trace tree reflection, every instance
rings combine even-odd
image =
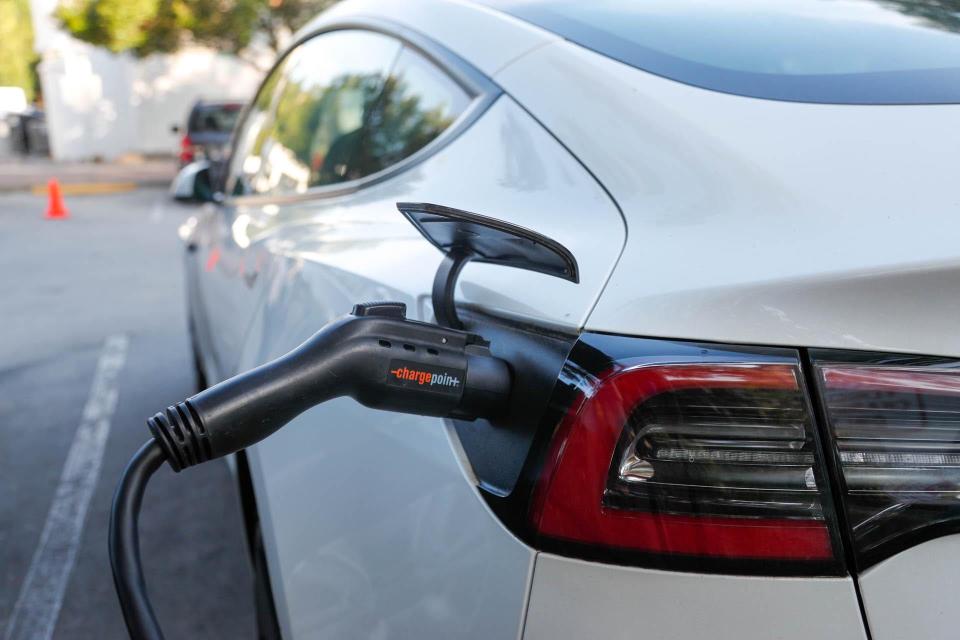
[[[455,118],[446,104],[425,108],[421,96],[412,91],[403,78],[392,76],[384,80],[377,74],[341,75],[326,85],[288,80],[265,88],[257,102],[256,108],[266,110],[272,102],[274,114],[269,124],[259,131],[250,151],[261,159],[256,165],[257,176],[248,176],[257,192],[274,191],[283,184],[286,190],[301,191],[306,188],[357,179],[381,170],[418,151],[445,130]]]
[[[879,0],[879,4],[909,16],[919,18],[928,26],[954,32],[960,32],[960,0]]]
[[[369,118],[369,140],[370,168],[375,171],[385,168],[413,154],[438,136],[453,122],[455,116],[444,103],[426,110],[421,103],[421,97],[409,90],[406,82],[399,78],[389,77],[385,83],[381,99]]]

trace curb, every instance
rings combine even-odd
[[[132,182],[106,182],[102,183],[65,183],[60,185],[61,192],[64,196],[77,195],[91,195],[117,193],[131,191],[137,189],[137,184]],[[37,184],[31,188],[31,192],[35,195],[46,195],[48,189],[47,185]]]
[[[138,181],[79,182],[61,182],[60,187],[63,195],[102,195],[127,192],[142,188],[168,188],[172,181],[172,177],[168,179],[150,179]],[[31,193],[35,195],[46,195],[48,188],[46,182],[14,185],[0,185],[0,193]]]

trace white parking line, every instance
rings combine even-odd
[[[159,199],[154,201],[153,205],[151,206],[151,210],[149,218],[151,222],[155,224],[159,223],[163,220],[164,216],[164,205]]]
[[[125,362],[128,348],[128,338],[122,334],[107,337],[98,360],[89,396],[83,409],[82,418],[72,443],[37,547],[6,628],[5,640],[50,640],[56,625],[68,581],[73,568],[88,507],[98,479],[111,419],[117,404],[117,380]]]

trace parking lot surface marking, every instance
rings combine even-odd
[[[40,539],[7,626],[4,640],[48,640],[52,637],[70,575],[73,568],[88,507],[96,487],[111,421],[118,400],[117,381],[126,361],[129,340],[125,335],[119,334],[107,338],[100,353],[88,398],[83,410],[81,420],[68,453]]]

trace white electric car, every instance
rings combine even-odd
[[[239,121],[228,166],[211,174],[221,194],[185,226],[191,331],[199,370],[211,384],[284,353],[360,301],[393,300],[405,303],[410,318],[453,317],[488,340],[516,377],[509,416],[500,421],[458,422],[372,411],[346,398],[317,407],[235,460],[258,583],[262,638],[475,639],[617,638],[952,639],[960,634],[960,7],[956,0],[730,0],[347,0],[312,21],[278,62]],[[571,260],[563,278],[526,264],[467,263],[446,303],[430,294],[444,255],[398,209],[397,203],[443,226],[445,212],[466,212],[540,233]]]

